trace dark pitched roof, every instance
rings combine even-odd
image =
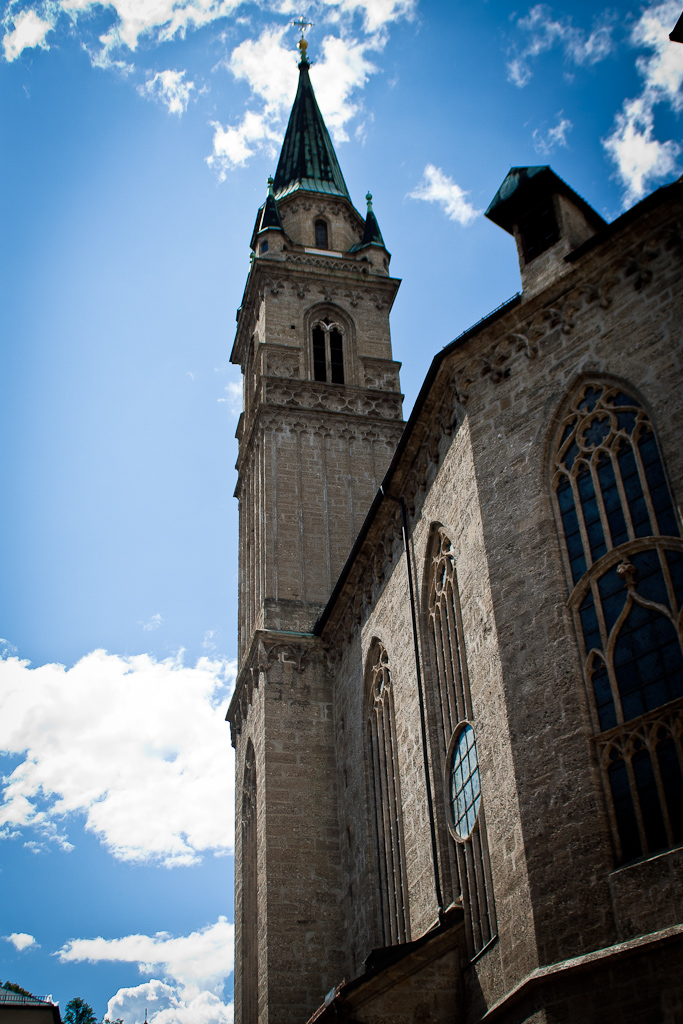
[[[368,245],[378,245],[386,249],[378,223],[372,207],[372,195],[368,192],[366,196],[367,204],[367,212],[362,240],[351,247],[350,252],[355,252],[363,248]]]
[[[273,193],[273,178],[268,178],[268,196],[262,210],[258,232],[268,228],[275,228],[282,231],[284,230],[276,202]]]
[[[361,247],[368,244],[377,244],[384,247],[384,243],[378,223],[372,207],[372,196],[368,191],[366,198],[368,204],[364,231],[361,243]]]
[[[485,216],[508,232],[513,234],[513,226],[521,211],[525,212],[529,205],[538,203],[553,193],[563,194],[571,199],[582,211],[589,222],[593,224],[596,230],[601,230],[606,222],[593,208],[551,169],[549,165],[511,167],[505,179],[485,212]]]
[[[309,75],[309,63],[304,57],[299,65],[300,75],[298,89],[291,113],[274,180],[274,191],[277,199],[298,189],[327,193],[350,198],[332,143],[315,98]]]

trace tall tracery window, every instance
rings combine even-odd
[[[381,641],[375,640],[369,654],[366,684],[369,706],[368,733],[371,761],[372,802],[374,810],[374,830],[379,881],[381,923],[385,946],[401,943],[409,939],[408,893],[405,872],[405,854],[392,685],[387,652]]]
[[[312,330],[313,367],[315,380],[325,382],[344,385],[343,332],[342,327],[327,317],[314,324]]]
[[[435,792],[442,792],[445,811],[439,836],[441,882],[446,902],[462,897],[470,955],[474,955],[490,941],[496,931],[494,902],[481,790],[474,719],[469,684],[455,562],[451,541],[443,528],[435,526],[430,542],[428,562],[428,629],[433,662],[429,692],[433,742],[432,759],[435,777]]]
[[[326,221],[319,219],[317,219],[314,226],[315,232],[315,242],[316,248],[328,250],[328,227]]]
[[[637,399],[616,387],[595,380],[579,388],[559,428],[554,453],[553,487],[568,567],[574,587],[570,599],[582,644],[585,676],[594,719],[595,739],[618,864],[683,843],[683,541],[653,424]]]
[[[242,966],[242,1024],[257,1024],[258,1016],[258,913],[257,888],[257,783],[255,754],[253,744],[249,739],[246,752],[242,796],[242,912],[241,916]]]

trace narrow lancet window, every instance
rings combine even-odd
[[[243,1024],[257,1024],[258,1018],[258,934],[257,869],[257,783],[255,754],[253,745],[250,739],[246,749],[242,797],[242,901],[241,928],[242,958],[241,999]]]
[[[602,768],[604,789],[618,864],[652,854],[683,841],[683,627],[683,544],[678,520],[653,424],[638,399],[616,387],[594,380],[582,386],[575,395],[560,426],[554,451],[553,482],[557,513],[573,590],[570,600],[581,642],[586,683],[593,711],[596,751]]]
[[[442,813],[439,845],[441,884],[446,902],[462,898],[470,955],[476,954],[495,934],[495,912],[476,742],[474,717],[470,693],[454,554],[450,539],[443,528],[435,527],[430,542],[428,565],[428,623],[432,670],[428,689],[433,739],[434,791],[442,794]]]
[[[317,381],[343,385],[345,381],[344,368],[343,333],[341,326],[326,318],[316,323],[312,329],[313,378]]]
[[[374,813],[375,853],[378,874],[381,924],[384,945],[392,945],[409,940],[408,894],[405,873],[405,851],[395,729],[393,693],[387,651],[379,641],[375,641],[370,652],[366,682],[369,702],[368,734],[371,765],[371,797]]]
[[[327,223],[323,220],[320,219],[315,221],[315,242],[316,248],[328,250],[328,230]]]

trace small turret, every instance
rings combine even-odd
[[[604,219],[580,196],[546,165],[525,167],[512,167],[485,213],[486,217],[514,236],[517,245],[524,296],[527,297],[545,288],[553,279],[570,271],[572,266],[564,260],[567,255],[606,226]]]
[[[284,229],[273,190],[273,177],[268,177],[268,192],[266,202],[259,210],[257,216],[251,243],[251,247],[259,256],[270,252],[273,247],[273,241],[281,243],[277,247],[277,251],[281,250],[285,235]]]

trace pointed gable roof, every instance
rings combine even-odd
[[[326,193],[350,198],[332,143],[315,98],[309,75],[309,64],[305,56],[299,64],[300,75],[298,89],[290,117],[274,181],[275,197],[280,198],[298,189]]]

